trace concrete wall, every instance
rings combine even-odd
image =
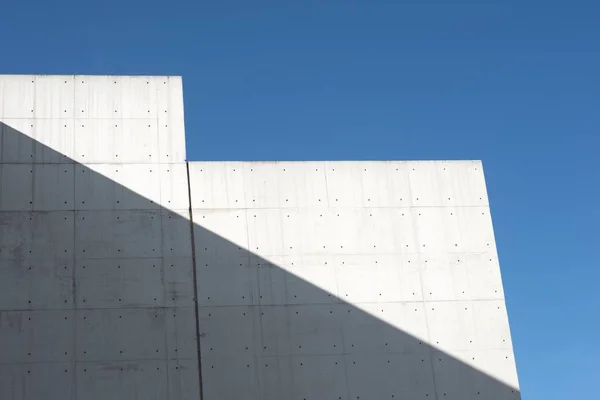
[[[186,163],[181,79],[172,77],[0,76],[0,399],[300,399],[519,399],[518,384],[482,167],[479,162],[402,162]]]
[[[487,195],[481,162],[340,162],[190,163],[190,179],[198,265],[198,280],[203,374],[206,399],[392,399],[518,399],[517,378]]]
[[[181,79],[164,77],[18,76],[0,76],[0,331],[0,399],[177,399],[198,398],[198,373],[190,232],[186,178]]]

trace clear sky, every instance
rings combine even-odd
[[[189,160],[480,159],[484,161],[523,396],[526,400],[590,399],[598,396],[597,384],[600,377],[600,131],[600,4],[592,1],[474,1],[293,0],[142,1],[114,0],[94,1],[2,0],[0,4],[0,73],[79,74],[183,74]]]

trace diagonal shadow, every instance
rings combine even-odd
[[[292,257],[250,250],[254,233],[247,227],[256,210],[246,209],[215,210],[191,207],[197,203],[187,185],[190,163],[82,164],[32,138],[33,132],[22,132],[23,121],[4,121],[0,125],[0,399],[40,399],[252,399],[269,400],[292,399],[519,399],[519,391],[506,382],[517,382],[509,334],[495,323],[506,321],[504,300],[473,302],[424,302],[421,295],[417,300],[397,299],[394,293],[385,293],[386,303],[369,297],[369,285],[357,285],[356,300],[347,300],[335,284],[335,273],[346,267],[344,257],[334,257],[337,267],[325,269],[319,256],[299,253]],[[486,320],[466,323],[488,339],[484,345],[472,344],[460,329],[466,317],[456,312],[466,305],[477,307]],[[418,254],[394,255],[381,262],[395,272],[420,261]],[[440,325],[435,327],[428,325],[431,306],[438,307]],[[349,264],[361,266],[361,257],[345,257]],[[433,342],[448,339],[449,347]],[[224,238],[215,225],[228,232]],[[317,274],[332,279],[319,281]]]

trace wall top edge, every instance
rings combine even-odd
[[[482,160],[263,160],[241,161],[230,160],[224,161],[216,161],[188,160],[187,162],[191,164],[196,164],[200,163],[207,164],[224,164],[233,163],[256,164],[269,164],[292,163],[348,163],[423,163],[452,163],[463,164],[467,163],[472,164],[482,164]]]
[[[160,79],[169,78],[175,78],[180,79],[183,77],[180,75],[142,75],[144,74],[136,75],[111,75],[89,74],[0,74],[0,78],[8,78],[15,77],[13,78],[36,77],[69,77],[73,78],[82,77],[95,77],[128,78],[162,78]]]

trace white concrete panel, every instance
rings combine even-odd
[[[204,259],[209,253],[225,253],[232,252],[237,246],[237,250],[241,253],[248,250],[248,233],[246,219],[246,212],[242,210],[193,210],[193,219],[195,224],[194,228],[196,241],[196,255]],[[253,218],[253,214],[249,214],[247,218]]]
[[[442,207],[415,207],[411,209],[413,225],[416,232],[417,244],[417,251],[421,253],[433,254],[454,253],[461,252],[466,247],[460,240],[463,236],[459,226],[457,222],[459,210]]]
[[[75,252],[78,258],[153,258],[162,256],[161,229],[161,213],[157,211],[135,211],[80,211],[76,213],[75,226],[77,233],[75,240]]]
[[[189,200],[187,178],[186,164],[182,163],[175,163],[171,164],[161,164],[158,166],[160,173],[160,203],[162,207],[169,209],[190,209]]]
[[[120,199],[117,199],[115,180],[115,176],[118,172],[120,164],[94,164],[86,165],[76,164],[74,173],[75,175],[75,209],[83,211],[86,210],[113,210],[120,206]]]
[[[338,269],[340,273],[337,280],[339,291],[341,298],[352,303],[367,302],[377,302],[380,294],[375,292],[375,283],[376,277],[372,275],[373,266],[346,266],[342,269]]]
[[[181,257],[192,257],[192,248],[191,229],[189,219],[189,210],[164,210],[161,212],[162,224],[162,229],[161,233],[162,239],[162,254],[166,257],[170,258]]]
[[[353,303],[372,302],[417,301],[421,300],[421,283],[418,265],[409,262],[392,266],[379,265],[376,259],[370,263],[355,263],[351,257],[346,265],[336,267],[337,288],[341,297],[345,300]]]
[[[319,213],[318,217],[324,216],[326,224],[326,228],[322,230],[323,234],[323,249],[325,253],[344,254],[366,253],[368,254],[376,252],[375,244],[371,241],[375,238],[369,238],[366,232],[366,218],[369,216],[367,212],[358,208],[349,208],[342,210],[329,210],[324,214]],[[315,214],[314,218],[318,218]],[[308,219],[305,223],[309,223]]]
[[[422,256],[420,263],[423,294],[426,301],[463,300],[467,300],[471,298],[470,287],[467,274],[467,267],[468,261],[463,254],[450,255],[444,254],[435,254],[431,255],[427,254]]]
[[[0,75],[0,114],[2,118],[32,118],[35,114],[34,103],[35,95],[35,76],[29,75]]]
[[[255,349],[256,341],[254,325],[255,319],[252,307],[244,306],[240,306],[224,307],[217,306],[213,307],[201,307],[198,323],[201,337],[201,352],[203,358],[244,356],[244,354],[251,355]],[[202,366],[206,369],[208,364]]]
[[[391,238],[387,235],[379,237],[373,237],[372,235],[375,224],[372,218],[372,213],[360,208],[348,208],[339,212],[329,213],[330,218],[325,235],[330,241],[326,249],[328,253],[331,252],[341,254],[357,253],[362,254],[371,254],[380,252],[381,244],[380,242]],[[389,221],[385,221],[380,228],[389,230],[390,226]]]
[[[393,206],[406,207],[411,205],[411,191],[409,169],[409,163],[395,161],[386,163],[388,176],[387,191],[387,202],[389,206]],[[363,176],[363,185],[368,193],[375,192],[381,183],[381,179],[374,174],[370,173]],[[385,207],[385,202],[380,204]],[[375,165],[370,165],[371,169]],[[385,200],[380,197],[380,201]]]
[[[286,297],[285,304],[323,304],[339,302],[340,281],[337,278],[336,267],[325,265],[315,267],[303,266],[293,266],[284,270],[284,281]],[[264,294],[261,304],[282,304],[267,296],[268,292]],[[261,270],[263,273],[261,282],[261,296],[265,291],[265,271]],[[277,273],[275,267],[270,269],[270,276]]]
[[[74,127],[75,149],[74,160],[81,163],[158,163],[158,127],[155,119],[126,119],[116,118],[96,119],[85,118],[77,119]]]
[[[32,118],[22,119],[11,119],[5,118],[0,121],[0,161],[7,163],[72,163],[70,157],[74,156],[74,130],[75,124],[72,119],[36,119]]]
[[[199,379],[198,363],[197,360],[182,360],[169,360],[168,364],[169,368],[168,374],[169,388],[169,398],[174,399],[195,399],[200,398]]]
[[[74,319],[74,312],[70,310],[48,310],[44,311],[4,311],[0,313],[0,351],[4,362],[44,362],[53,361],[57,362],[70,360],[74,358],[73,350]]]
[[[129,259],[116,258],[114,259],[79,259],[76,268],[77,305],[78,309],[95,308],[146,307],[165,306],[163,283],[164,274],[162,260],[157,258]]]
[[[269,184],[273,186],[276,181],[279,189],[277,194],[279,205],[283,208],[308,207],[326,207],[327,191],[327,187],[324,162],[278,162],[272,164],[276,170],[277,174],[276,179]],[[250,168],[253,169],[256,164],[252,163]]]
[[[386,354],[350,355],[345,357],[349,395],[350,399],[367,399],[371,398],[384,399],[402,399],[435,398],[435,389],[430,369],[429,356],[421,354],[393,354]]]
[[[362,212],[356,209],[339,211],[327,209],[290,209],[282,212],[283,249],[285,254],[332,254],[348,253],[349,249],[355,249],[359,246],[361,233],[359,229],[360,223],[355,216]]]
[[[488,205],[487,192],[483,173],[483,169],[480,161],[458,161],[453,162],[438,163],[438,169],[441,182],[443,198],[443,204],[447,204],[457,206],[484,206]]]
[[[257,280],[260,294],[255,297],[254,303],[270,305],[279,304],[288,304],[291,299],[297,299],[299,290],[296,290],[291,283],[288,291],[288,278],[292,278],[289,273],[277,266],[277,264],[271,264],[262,260],[259,256],[251,260],[251,265],[256,271]],[[317,299],[321,300],[324,296],[320,295]]]
[[[372,207],[401,207],[410,205],[410,188],[407,164],[402,162],[328,162],[326,166],[327,170],[327,182],[329,190],[329,206]]]
[[[246,207],[244,191],[244,176],[243,174],[244,164],[236,162],[211,163],[205,162],[194,162],[189,163],[192,206],[195,209],[203,209],[226,208],[234,209]]]
[[[115,197],[118,202],[116,209],[155,209],[159,207],[160,203],[161,188],[160,183],[160,170],[156,164],[129,164],[114,165],[113,180],[115,184]]]
[[[392,162],[372,162],[370,163],[362,163],[362,175],[363,196],[362,203],[369,207],[400,207],[410,205],[410,188],[406,163]]]
[[[263,399],[294,399],[297,397],[293,382],[293,372],[294,357],[264,357],[258,363],[258,377],[259,385],[258,389],[259,393],[258,398]]]
[[[366,279],[370,283],[364,282],[362,291],[369,294],[362,294],[378,302],[403,301],[422,301],[420,268],[417,255],[383,254],[369,254],[367,255],[342,255],[326,258],[335,266],[338,279],[338,296],[345,297],[346,293],[350,296],[351,289],[357,285],[353,282],[357,275],[363,276],[367,270],[369,275]]]
[[[120,87],[122,99],[122,108],[121,113],[123,118],[157,118],[158,114],[157,99],[161,78],[145,76],[121,76],[114,79]]]
[[[331,399],[348,398],[348,390],[346,370],[344,367],[344,357],[340,355],[320,355],[314,356],[294,357],[292,361],[293,373],[293,386],[295,395],[294,399]]]
[[[246,163],[242,171],[244,178],[244,185],[245,203],[248,208],[276,208],[281,207],[278,180],[280,166],[276,163],[260,162]]]
[[[33,166],[33,211],[73,210],[75,197],[74,172],[75,168],[75,164],[37,164]]]
[[[166,340],[165,323],[167,310],[160,308],[150,308],[130,309],[125,308],[121,309],[107,309],[83,310],[79,311],[77,317],[77,360],[94,361],[154,359],[164,358],[166,354]]]
[[[408,163],[413,205],[418,206],[484,206],[488,204],[486,187],[481,162],[477,161],[446,161],[442,162],[414,162]]]
[[[409,181],[411,190],[411,203],[415,206],[421,207],[434,206],[438,206],[449,203],[443,201],[443,195],[439,173],[438,163],[434,162],[408,162]]]
[[[55,363],[22,363],[0,364],[0,398],[5,399],[31,400],[38,399],[69,399],[73,397],[75,390],[75,370],[73,363],[65,362],[57,362]]]
[[[165,301],[167,306],[174,307],[191,306],[195,302],[193,269],[193,261],[191,257],[165,257],[163,261]]]
[[[184,307],[180,307],[169,308],[165,309],[166,323],[165,329],[166,333],[166,338],[167,358],[178,360],[190,360],[197,363],[197,349],[196,318],[194,306]],[[194,367],[197,373],[197,364]],[[197,383],[197,375],[194,381]]]
[[[303,355],[343,354],[343,337],[341,333],[342,320],[347,312],[342,305],[327,305],[327,306],[315,305],[310,305],[288,306],[286,310],[289,333],[289,350],[290,354]],[[265,313],[270,312],[270,307],[263,308]],[[314,329],[316,325],[319,329]]]
[[[455,223],[460,231],[460,236],[463,251],[470,252],[495,254],[496,252],[494,235],[489,208],[485,207],[472,207],[464,208],[457,209],[457,222]]]
[[[364,196],[364,191],[362,185],[362,173],[364,169],[363,164],[359,162],[331,162],[326,164],[326,175],[328,194],[327,204],[331,207],[356,207],[369,206],[363,202]]]
[[[47,118],[48,119],[60,119],[73,118],[77,116],[75,112],[75,80],[73,76],[38,75],[35,79],[35,117],[39,119]]]
[[[378,298],[378,302],[411,301],[416,301],[421,299],[422,295],[422,288],[420,282],[420,274],[417,265],[410,260],[403,260],[403,262],[398,262],[395,266],[381,265],[374,269],[374,273],[375,277],[373,289]],[[381,261],[375,260],[376,264]]]
[[[429,336],[432,345],[450,354],[454,351],[459,350],[470,350],[474,349],[473,342],[477,335],[474,311],[471,302],[453,301],[443,301],[441,302],[431,302],[425,303]]]
[[[311,254],[317,253],[342,254],[353,253],[357,248],[363,253],[398,253],[409,252],[415,248],[410,215],[402,210],[381,208],[373,209],[348,208],[344,209],[325,209],[321,210],[301,209],[287,210],[281,214],[284,243],[283,249],[285,254],[296,254],[300,253]]]
[[[73,163],[73,158],[75,155],[75,129],[77,122],[73,119],[68,119],[64,118],[40,119],[34,120],[33,152],[34,154],[33,158],[35,163]]]
[[[0,211],[24,211],[33,209],[33,164],[2,164],[0,167]]]
[[[283,254],[283,250],[281,220],[281,213],[279,209],[258,209],[254,210],[250,210],[246,213],[247,219],[248,241],[248,249],[253,252],[262,256],[277,255]]]
[[[472,302],[471,307],[474,315],[476,332],[474,335],[473,345],[478,350],[499,350],[497,349],[507,350],[511,349],[510,330],[507,321],[506,309],[502,300],[491,300],[489,301],[480,301]]]
[[[74,254],[74,221],[73,212],[57,211],[53,212],[36,213],[24,212],[0,212],[0,225],[4,226],[0,233],[0,260],[9,260],[38,259],[42,258],[51,260],[72,258]]]
[[[107,117],[95,119],[83,118],[75,120],[74,133],[75,139],[73,159],[77,162],[82,163],[106,163],[119,162],[117,156],[119,151],[124,150],[117,147],[115,141],[115,130],[119,129],[119,123],[122,120]],[[127,161],[126,159],[121,161]]]
[[[146,119],[123,119],[121,123],[115,123],[114,138],[115,162],[142,162],[155,163],[159,162],[158,152],[160,144],[157,137],[159,128],[157,124],[156,120]]]
[[[470,300],[503,299],[503,293],[497,260],[484,253],[461,253],[453,255],[425,255],[421,263],[422,273],[422,281],[425,299],[429,301],[456,300]]]
[[[465,352],[459,353],[457,359],[461,361],[466,365],[473,367],[472,373],[475,371],[480,372],[485,375],[476,375],[473,380],[473,387],[477,389],[480,393],[492,393],[496,388],[490,380],[484,377],[492,377],[506,385],[500,388],[496,394],[497,398],[503,398],[518,399],[518,391],[513,389],[518,387],[517,372],[514,363],[514,357],[511,350],[479,350],[481,351]]]
[[[425,305],[422,303],[409,302],[403,303],[395,303],[391,302],[377,305],[374,311],[371,307],[370,315],[374,315],[378,313],[380,320],[386,323],[383,329],[385,342],[388,343],[392,350],[397,349],[398,352],[409,353],[419,352],[418,348],[429,347],[428,342],[428,327],[426,321]]]
[[[242,398],[250,400],[258,400],[261,398],[257,396],[257,376],[256,365],[257,361],[252,357],[240,355],[235,357],[216,357],[203,355],[202,364],[203,388],[204,398],[211,399],[233,399]]]
[[[13,119],[3,118],[0,122],[0,161],[3,163],[31,163],[34,159],[34,142],[35,132],[34,119]]]
[[[167,398],[169,388],[167,373],[169,367],[166,360],[140,360],[133,363],[128,361],[90,362],[81,362],[77,364],[77,399],[102,400],[107,399],[124,400],[138,398],[153,400],[161,400]]]
[[[413,223],[409,213],[403,208],[365,208],[355,212],[356,218],[360,224],[360,234],[361,252],[366,253],[387,254],[415,252],[415,246],[413,228]]]
[[[145,307],[173,307],[193,304],[193,283],[191,260],[186,258],[175,258],[167,259],[146,258],[142,259],[83,259],[78,261],[76,274],[77,296],[77,306],[82,309],[99,308]],[[71,275],[67,278],[72,281]]]
[[[209,306],[213,305],[226,306],[235,306],[256,304],[259,293],[259,288],[257,278],[258,269],[250,266],[250,257],[246,255],[234,255],[230,256],[225,255],[214,257],[209,256],[204,258],[198,263],[197,274],[197,284],[199,295],[198,304],[202,306]]]
[[[503,299],[504,295],[501,276],[497,258],[493,257],[489,257],[489,254],[475,254],[466,256],[466,273],[469,284],[469,290],[470,296],[473,300],[492,299]]]
[[[283,359],[279,356],[288,356],[292,353],[291,344],[289,317],[291,317],[289,308],[280,306],[254,308],[254,317],[257,322],[256,326],[257,340],[254,348],[248,348],[264,358],[268,357],[274,360],[279,359]]]
[[[75,114],[76,118],[91,118],[96,119],[119,118],[123,118],[123,106],[122,87],[118,82],[119,77],[109,76],[85,76],[77,75],[74,78],[75,94]]]
[[[183,120],[173,118],[169,118],[166,122],[160,117],[157,125],[158,133],[159,161],[163,163],[176,162],[184,162],[186,157],[185,144],[185,137],[184,124]]]
[[[9,259],[3,260],[0,270],[0,310],[51,309],[61,309],[73,307],[73,259],[63,259],[27,258],[25,259]]]
[[[482,398],[498,400],[516,400],[520,399],[514,366],[514,360],[511,352],[501,351],[486,351],[462,352],[457,355],[457,360],[439,351],[432,356],[436,387],[439,394],[445,398],[460,400]],[[503,383],[499,386],[497,382]]]
[[[91,164],[88,166],[75,166],[76,193],[75,198],[76,210],[99,210],[114,209],[121,210],[158,209],[161,205],[169,209],[188,208],[187,191],[185,180],[185,164]]]
[[[422,350],[427,334],[427,326],[422,303],[365,303],[355,307],[347,305],[343,305],[343,327],[342,338],[346,352],[352,354],[367,354],[376,353],[380,354],[393,353],[418,353]]]
[[[157,100],[157,109],[159,140],[159,145],[160,151],[159,158],[160,162],[166,163],[171,162],[186,162],[185,135],[183,97],[183,90],[181,77],[156,77],[155,83],[158,91]]]

